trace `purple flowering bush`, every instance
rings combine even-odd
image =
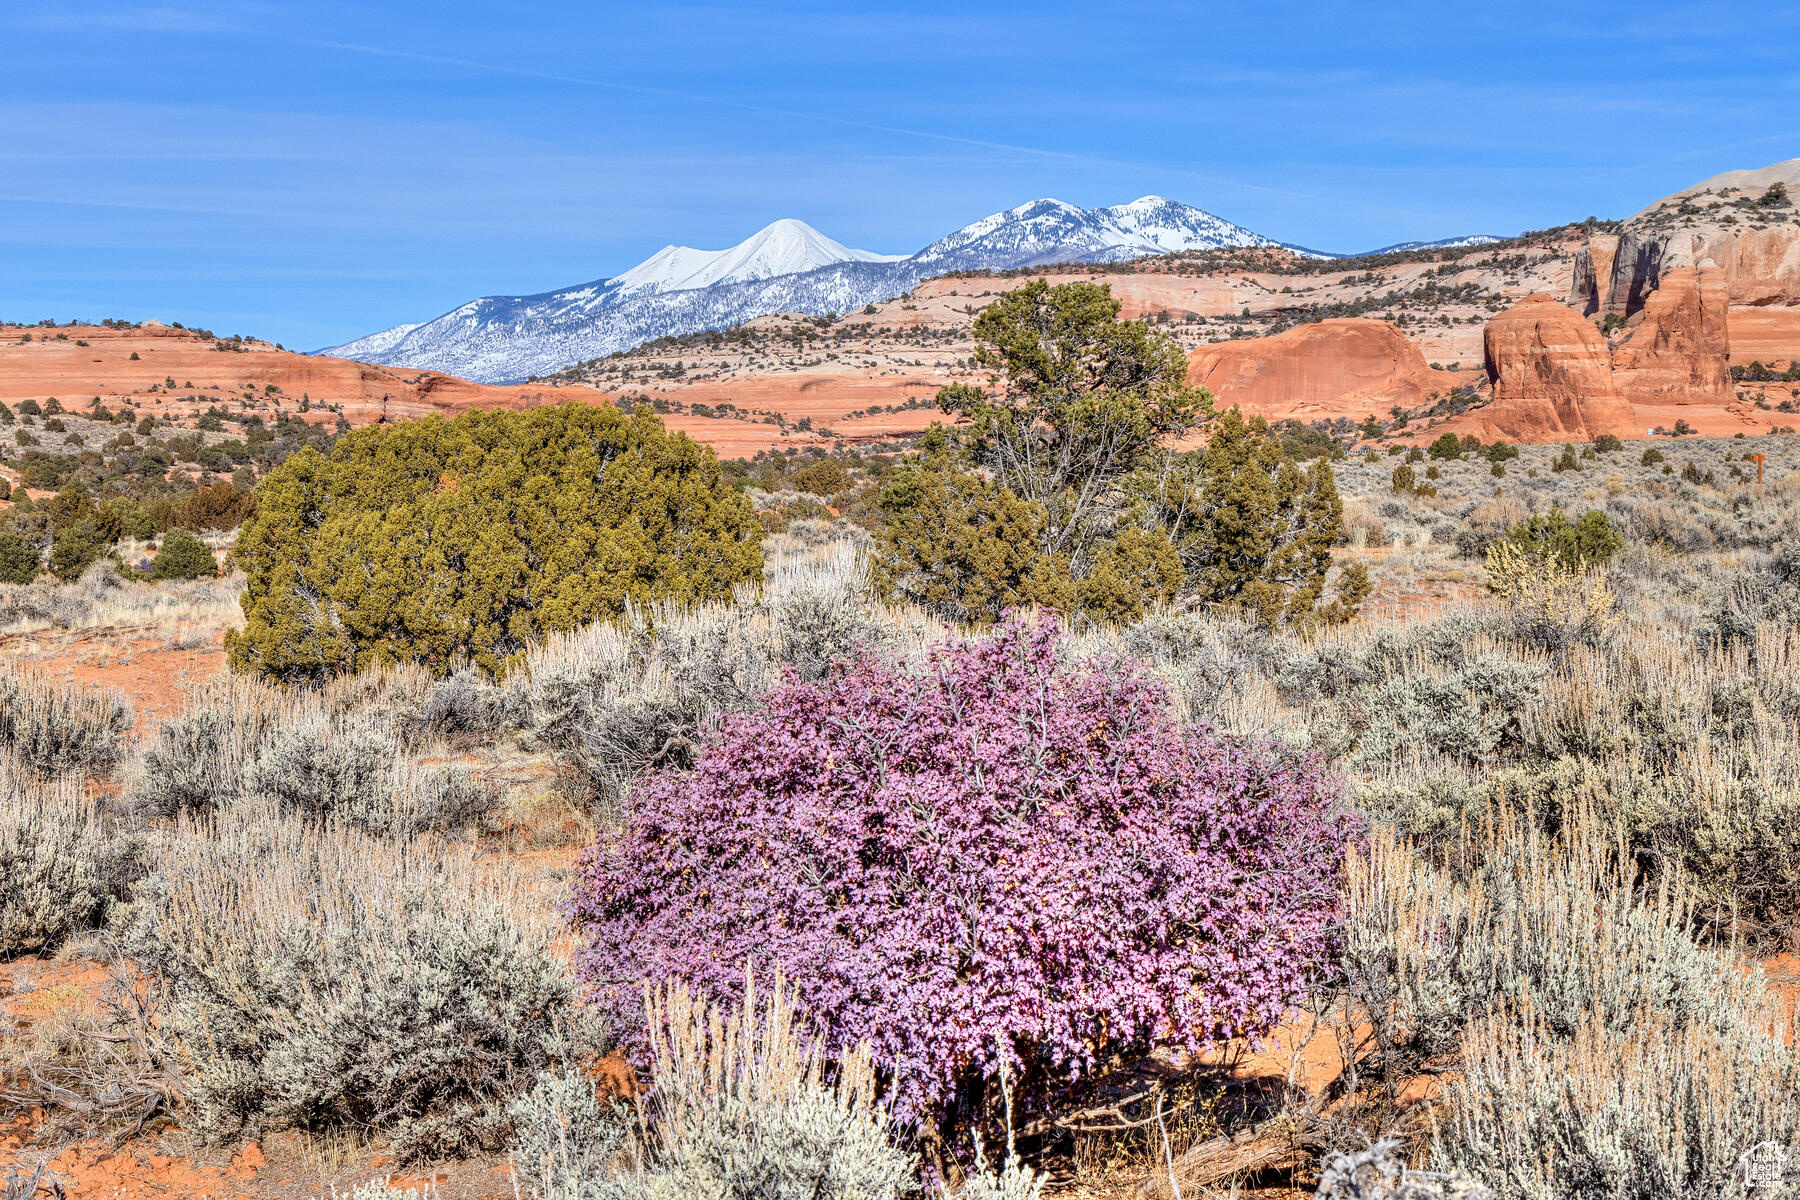
[[[1070,661],[1058,626],[1012,620],[985,638],[940,648],[922,670],[867,657],[816,685],[788,679],[758,711],[728,717],[688,772],[655,775],[638,791],[624,836],[602,839],[580,859],[569,915],[583,934],[577,967],[618,1029],[641,1028],[644,984],[680,979],[729,1001],[743,988],[745,963],[779,964],[833,1049],[866,1040],[893,1083],[898,1116],[940,1128],[960,1123],[1005,1054],[1020,1098],[1040,1109],[1055,1088],[1112,1056],[1167,1042],[1191,1047],[1270,1029],[1332,947],[1344,846],[1360,829],[1316,764],[1174,720],[1165,688],[1127,660]]]

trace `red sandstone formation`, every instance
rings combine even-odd
[[[1800,158],[1757,170],[1726,172],[1658,201],[1629,219],[1620,235],[1595,235],[1578,255],[1570,301],[1586,313],[1606,311],[1631,315],[1640,310],[1669,273],[1683,269],[1713,267],[1721,271],[1729,303],[1735,306],[1800,305]],[[1790,193],[1786,204],[1762,204],[1762,197],[1777,183]]]
[[[1570,302],[1580,313],[1591,315],[1600,310],[1610,289],[1615,260],[1621,238],[1612,234],[1596,234],[1576,253]]]
[[[1484,358],[1494,390],[1493,403],[1481,411],[1479,423],[1488,436],[1527,441],[1586,440],[1601,432],[1623,433],[1636,427],[1635,416],[1614,379],[1608,346],[1592,323],[1546,294],[1531,295],[1489,322],[1484,333]]]
[[[1614,378],[1622,393],[1634,404],[1683,403],[1725,404],[1733,398],[1729,374],[1728,287],[1724,273],[1715,268],[1679,268],[1664,272],[1660,286],[1645,298],[1641,322],[1613,352]]]
[[[1234,405],[1271,419],[1292,418],[1309,421],[1387,412],[1395,404],[1407,409],[1423,403],[1434,388],[1432,373],[1419,350],[1396,326],[1380,321],[1349,317],[1302,325],[1270,337],[1232,341],[1200,347],[1189,354],[1189,381],[1212,390],[1220,409]]]
[[[473,408],[522,408],[574,398],[566,391],[540,386],[487,386],[431,371],[373,366],[348,360],[288,352],[263,341],[228,342],[191,330],[149,324],[138,328],[70,327],[0,330],[0,401],[57,397],[69,409],[85,407],[96,396],[109,406],[124,401],[152,414],[230,402],[248,391],[290,413],[305,399],[310,420],[335,420],[325,407],[341,405],[344,418],[357,425],[440,413],[451,414]],[[584,399],[604,399],[603,393],[581,388]]]

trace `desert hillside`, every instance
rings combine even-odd
[[[65,436],[33,431],[39,443],[70,445],[66,432],[86,440],[95,432],[82,424],[94,405],[113,413],[124,409],[189,429],[210,409],[258,416],[272,423],[286,415],[333,428],[483,409],[518,409],[575,399],[604,402],[608,397],[589,388],[557,389],[542,385],[504,386],[478,384],[437,372],[376,366],[334,357],[300,354],[257,339],[219,337],[207,331],[149,322],[142,324],[0,326],[0,402],[14,409],[27,400],[44,407],[53,399],[67,412]],[[727,457],[746,455],[782,442],[780,428],[755,420],[717,420],[670,413],[665,423],[697,434]]]

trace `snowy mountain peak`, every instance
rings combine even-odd
[[[954,271],[1001,271],[1052,263],[1121,261],[1142,256],[1209,248],[1275,246],[1273,241],[1196,208],[1153,195],[1126,204],[1090,210],[1047,197],[988,215],[940,239],[910,257],[877,254],[843,246],[798,219],[777,220],[735,246],[713,252],[673,244],[620,275],[538,295],[488,297],[470,302],[418,327],[401,327],[323,351],[386,364],[439,369],[481,382],[507,382],[553,371],[663,336],[725,327],[777,312],[842,313],[901,295],[926,279]]]
[[[900,258],[846,247],[799,220],[786,217],[771,223],[736,245],[720,251],[706,251],[678,245],[668,246],[642,263],[605,282],[622,295],[687,290],[762,279],[808,271],[839,262],[871,262],[894,261]]]
[[[982,218],[925,248],[914,260],[943,264],[943,269],[971,269],[1003,260],[1008,268],[1066,261],[1113,261],[1150,254],[1229,246],[1273,246],[1274,242],[1199,209],[1157,196],[1145,196],[1127,204],[1088,210],[1048,197]]]

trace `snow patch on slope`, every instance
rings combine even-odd
[[[375,357],[391,350],[422,324],[417,322],[397,325],[388,329],[369,334],[341,345],[316,352],[354,359],[373,361]]]

